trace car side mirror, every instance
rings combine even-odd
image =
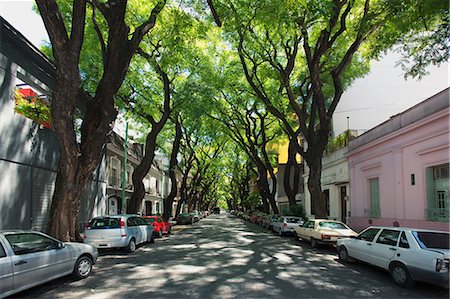
[[[63,242],[58,242],[57,247],[57,249],[62,249],[66,247],[66,244]]]

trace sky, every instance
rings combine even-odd
[[[396,114],[400,113],[450,86],[449,77],[449,63],[445,64],[440,67],[431,67],[427,70],[431,73],[419,81],[415,79],[404,80],[402,69],[394,66],[399,57],[396,53],[390,52],[378,61],[371,62],[371,71],[367,76],[357,79],[344,93],[334,115],[333,125],[335,136],[345,131],[348,125],[350,129],[355,129],[361,132],[368,130],[380,124]],[[34,1],[26,0],[0,0],[0,14],[34,44],[39,47],[43,41],[48,41],[48,36],[41,19],[32,9]]]

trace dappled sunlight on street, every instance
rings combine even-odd
[[[92,276],[82,281],[64,282],[64,291],[58,290],[61,285],[48,286],[42,287],[39,296],[45,298],[65,298],[65,294],[75,295],[85,298],[232,298],[295,298],[306,297],[325,298],[386,297],[421,298],[424,291],[413,291],[400,288],[391,283],[388,273],[360,264],[342,264],[337,261],[335,248],[329,247],[312,249],[309,244],[290,238],[282,238],[258,226],[226,214],[210,216],[191,226],[187,226],[174,235],[156,240],[155,244],[146,244],[140,247],[132,254],[112,250],[103,252],[95,268]],[[434,297],[441,298],[446,294],[444,289],[436,289]]]

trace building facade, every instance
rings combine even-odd
[[[351,212],[349,223],[353,228],[360,230],[370,225],[398,226],[444,230],[449,231],[449,162],[450,158],[449,143],[449,90],[448,88],[415,106],[395,116],[350,142],[347,156],[350,169],[351,190],[350,194]]]
[[[49,117],[51,101],[51,90],[54,84],[54,67],[48,59],[14,28],[0,16],[0,77],[1,81],[0,94],[0,171],[0,229],[32,229],[46,231],[54,188],[59,157],[59,150],[57,136],[51,128],[51,121]],[[96,215],[105,213],[106,184],[104,174],[105,161],[103,159],[87,184],[81,203],[79,214],[79,228],[83,227],[87,220]],[[78,104],[79,112],[78,117],[82,118],[84,104],[82,98]]]
[[[133,171],[139,164],[143,156],[143,145],[135,143],[129,143],[127,151],[127,161],[125,169],[126,173],[125,179],[124,198],[122,198],[122,176],[124,172],[124,139],[114,132],[112,133],[106,148],[106,159],[107,197],[106,210],[109,215],[114,215],[126,212],[126,204],[133,192],[132,175]],[[141,215],[154,215],[163,213],[163,199],[170,193],[170,181],[164,169],[164,157],[156,154],[153,163],[149,172],[144,179],[145,195],[140,211]]]

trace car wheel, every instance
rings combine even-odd
[[[347,251],[345,247],[344,246],[340,246],[342,247],[339,247],[338,252],[338,257],[341,262],[348,262],[349,260],[349,256]]]
[[[129,253],[133,253],[136,249],[136,244],[134,238],[133,239],[132,238],[126,248],[126,251]]]
[[[148,242],[152,244],[155,243],[155,234],[153,231],[152,234],[150,241]]]
[[[393,278],[394,283],[402,287],[408,288],[412,288],[413,287],[415,283],[414,281],[411,277],[407,268],[402,264],[398,263],[394,263],[394,264],[390,266],[390,273],[392,280]]]
[[[169,236],[171,233],[171,229],[170,227],[167,233]]]
[[[90,275],[92,271],[92,267],[93,263],[91,259],[87,256],[81,256],[77,261],[75,265],[73,273],[76,278],[82,279],[86,278]]]
[[[160,239],[163,235],[163,233],[162,229],[161,229],[158,234],[158,236]]]
[[[281,227],[278,233],[281,238],[283,235],[283,231],[282,233]]]
[[[311,247],[313,248],[317,248],[318,244],[317,240],[313,238],[311,238],[310,243],[311,243]]]

